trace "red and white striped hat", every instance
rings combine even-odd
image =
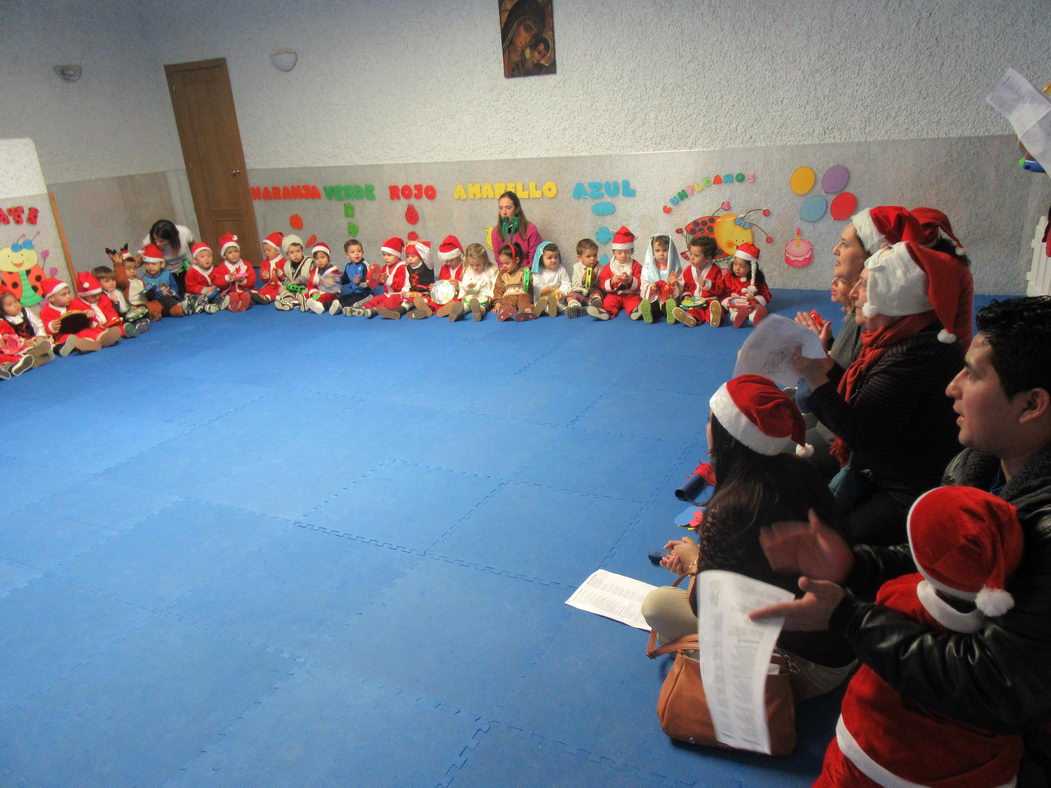
[[[736,377],[722,385],[710,399],[710,407],[714,416],[731,435],[751,450],[764,455],[773,456],[790,450],[803,457],[813,454],[813,448],[806,444],[806,427],[805,422],[795,402],[770,380],[759,375],[747,374]]]

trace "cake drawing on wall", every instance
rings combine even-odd
[[[504,74],[506,78],[547,75],[556,73],[555,46],[552,0],[499,0],[499,4]]]

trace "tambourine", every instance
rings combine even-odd
[[[458,292],[458,287],[455,282],[448,280],[440,280],[431,287],[430,295],[432,300],[440,305],[444,305],[455,299]]]
[[[301,293],[306,290],[306,286],[299,284],[285,283],[284,286],[289,292],[296,293]]]
[[[752,300],[744,296],[730,296],[728,299],[729,307],[733,309],[751,309],[753,305]]]
[[[20,355],[23,349],[24,340],[16,334],[2,334],[0,337],[0,352],[10,355]]]
[[[144,306],[137,306],[135,307],[131,307],[124,316],[124,322],[128,323],[132,323],[142,319],[148,317],[149,313],[148,307]]]
[[[70,310],[62,314],[59,319],[59,334],[75,334],[90,327],[92,322],[88,313],[81,310]]]

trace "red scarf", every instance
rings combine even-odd
[[[844,401],[850,404],[854,394],[869,371],[888,350],[931,325],[937,319],[934,310],[907,316],[896,322],[878,329],[862,332],[860,349],[857,357],[841,378],[837,389]],[[849,458],[850,449],[842,439],[837,437],[830,448],[830,452],[839,462],[841,467],[845,466]]]

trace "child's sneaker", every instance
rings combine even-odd
[[[516,322],[523,322],[532,320],[537,318],[537,314],[532,311],[524,310],[517,313],[514,318]]]
[[[583,312],[581,305],[575,302],[571,302],[566,309],[566,314],[568,318],[578,318],[582,316]]]
[[[654,307],[653,302],[648,299],[644,299],[640,303],[636,311],[640,314],[645,324],[653,324],[653,315]],[[632,319],[638,319],[634,311],[631,315]]]
[[[331,315],[336,315],[342,310],[342,306],[338,298],[334,298],[327,312]]]
[[[11,367],[13,366],[9,361],[4,363],[0,364],[0,380],[9,380],[12,376]]]
[[[205,306],[204,312],[208,314],[215,314],[219,312],[221,308],[219,304],[210,303]]]
[[[59,347],[59,356],[66,357],[69,355],[76,349],[77,345],[75,336],[69,336]]]
[[[558,302],[556,296],[549,296],[547,303],[547,313],[549,317],[557,317],[558,313]]]
[[[739,328],[743,326],[748,316],[748,312],[744,309],[738,309],[733,314],[733,319],[732,321],[734,328]]]
[[[443,307],[443,311],[448,307],[446,314],[448,318],[449,322],[456,322],[461,319],[464,313],[464,308],[462,302],[458,301],[451,302]],[[442,316],[440,309],[438,315]]]
[[[140,332],[136,325],[132,323],[133,324],[124,324],[122,327],[122,335],[127,338],[133,338],[138,336]]]
[[[319,300],[315,299],[310,299],[307,303],[307,307],[316,314],[320,315],[325,313],[325,307]]]
[[[421,297],[413,300],[414,308],[410,313],[410,317],[418,319],[422,319],[430,317],[434,314],[434,310],[427,304],[426,300]]]
[[[344,316],[349,317],[361,316],[361,310],[353,307],[348,306],[343,308],[342,311]]]
[[[756,307],[751,316],[752,324],[754,326],[758,326],[763,319],[767,316],[768,311],[764,305],[761,304]]]
[[[376,307],[375,312],[385,319],[398,320],[402,317],[402,313],[397,310],[384,307]]]
[[[675,314],[675,310],[679,307],[677,302],[674,298],[670,298],[664,303],[664,308],[666,316],[666,323],[674,325],[677,321]]]
[[[425,319],[429,317],[434,313],[428,308],[426,310],[418,308],[414,308],[407,313],[407,316],[411,319]]]
[[[21,358],[10,367],[10,376],[19,376],[34,366],[34,362],[31,356],[26,355]]]
[[[709,313],[709,323],[714,329],[720,326],[723,313],[723,308],[718,300],[713,299],[708,303]]]
[[[440,307],[436,313],[436,317],[449,317],[453,310],[453,306],[460,303],[456,301],[450,301]],[[461,308],[461,315],[462,313],[462,306]]]
[[[629,315],[630,319],[636,321],[642,319],[643,315],[641,308],[642,303],[649,303],[648,301],[644,301],[639,304]],[[647,322],[652,322],[652,318],[651,320]]]
[[[534,309],[537,317],[541,316],[547,312],[548,296],[543,296],[534,301]]]
[[[698,320],[686,310],[680,307],[676,307],[673,311],[675,319],[685,325],[691,327],[697,326]]]
[[[484,319],[484,309],[481,303],[476,299],[472,299],[470,303],[470,308],[474,322],[478,322]]]
[[[229,295],[223,297],[219,305],[221,309],[229,309],[231,302]]]
[[[604,309],[593,304],[588,306],[587,311],[586,309],[588,315],[596,319],[604,321],[610,319],[610,314]]]
[[[499,311],[497,321],[504,322],[515,317],[515,307],[504,307]]]
[[[134,325],[138,328],[140,334],[145,333],[151,326],[151,321],[147,318],[134,321]]]
[[[292,311],[294,301],[290,294],[280,294],[274,303],[275,309],[281,311]]]

